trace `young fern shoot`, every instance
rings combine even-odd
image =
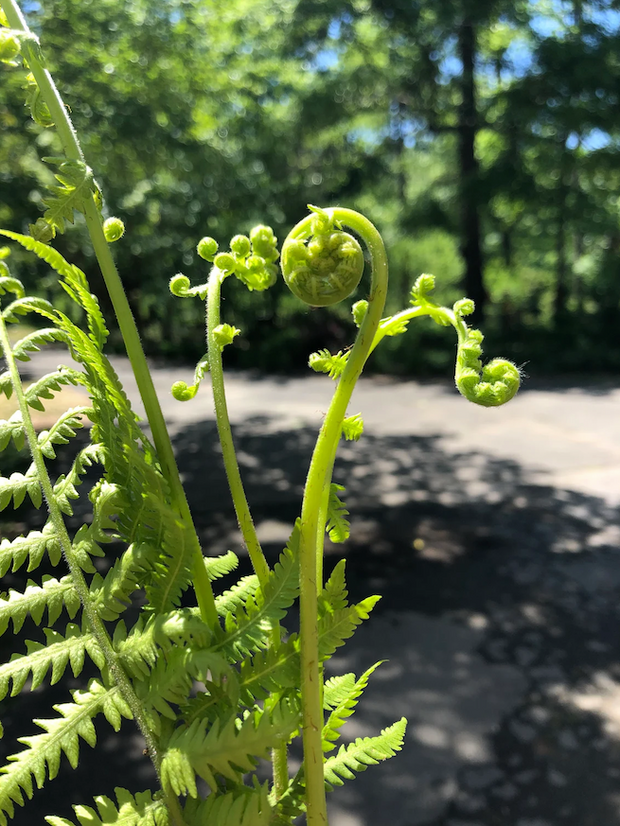
[[[194,398],[205,373],[210,372],[220,441],[234,507],[255,573],[216,595],[212,582],[237,567],[233,552],[216,558],[203,557],[152,381],[109,246],[124,236],[120,219],[103,219],[101,194],[43,56],[15,0],[3,0],[0,15],[0,62],[27,69],[25,92],[33,118],[41,127],[56,129],[65,156],[51,159],[56,181],[43,198],[45,213],[30,225],[30,235],[0,229],[0,234],[48,264],[75,306],[79,322],[41,298],[29,296],[6,262],[8,247],[0,256],[0,344],[7,368],[0,376],[0,392],[19,401],[17,411],[0,425],[0,448],[29,446],[30,465],[0,479],[0,511],[29,499],[35,509],[45,508],[44,527],[0,542],[0,573],[27,571],[35,577],[0,599],[0,633],[30,624],[26,650],[0,665],[0,700],[60,680],[69,664],[75,677],[82,675],[86,654],[100,674],[53,708],[57,715],[35,721],[42,733],[18,739],[22,747],[0,769],[0,826],[5,826],[36,791],[57,776],[63,753],[75,768],[82,740],[94,748],[102,715],[116,730],[132,719],[144,739],[156,780],[150,790],[115,789],[116,801],[100,795],[91,806],[75,806],[75,821],[51,812],[45,820],[52,826],[123,824],[143,826],[290,826],[304,813],[308,826],[327,825],[326,792],[402,749],[406,723],[404,717],[375,736],[335,747],[378,662],[359,677],[348,673],[323,682],[323,665],[369,615],[380,597],[373,596],[349,604],[343,560],[324,579],[323,556],[326,531],[334,542],[346,541],[349,529],[343,486],[332,481],[339,439],[359,439],[364,431],[361,415],[346,415],[352,392],[370,354],[385,337],[404,333],[410,320],[425,315],[457,332],[456,385],[465,398],[486,406],[500,406],[518,392],[519,370],[499,359],[481,366],[482,335],[465,324],[474,304],[464,299],[449,309],[431,302],[432,277],[420,276],[413,289],[410,308],[383,319],[388,277],[387,255],[379,231],[362,215],[346,208],[312,208],[281,246],[281,270],[292,292],[311,306],[328,306],[351,295],[362,281],[365,245],[372,266],[368,298],[352,305],[358,333],[351,350],[333,355],[324,350],[310,356],[310,366],[338,381],[312,455],[298,517],[280,557],[270,566],[259,543],[240,475],[225,398],[222,352],[240,332],[219,317],[224,280],[235,275],[251,292],[269,289],[277,279],[278,244],[271,229],[262,225],[231,240],[229,251],[221,253],[211,237],[200,240],[197,253],[211,265],[207,281],[194,288],[183,274],[169,282],[174,296],[207,300],[207,354],[198,362],[193,386],[177,381],[172,392],[181,402]],[[154,441],[145,435],[105,351],[107,323],[84,273],[50,245],[74,220],[77,211],[84,216],[146,409]],[[31,416],[68,384],[82,387],[89,401],[60,415],[50,429],[37,433]],[[65,346],[72,361],[27,387],[18,366],[48,344]],[[288,766],[287,746],[302,733],[304,766],[292,776]],[[91,512],[76,530],[68,520],[84,484]],[[28,315],[47,325],[15,338],[7,329]],[[286,616],[299,599],[300,633],[286,633]],[[60,450],[68,451],[70,470],[58,476],[51,462]],[[257,770],[260,759],[272,755],[272,781],[261,780]],[[43,563],[66,568],[59,578],[36,572]],[[85,439],[78,446],[75,435],[85,423]]]

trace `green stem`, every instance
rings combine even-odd
[[[207,342],[209,366],[219,440],[221,445],[226,475],[238,523],[255,572],[263,589],[267,583],[270,571],[258,539],[240,474],[230,423],[225,392],[222,355],[221,349],[215,338],[215,330],[220,324],[221,287],[227,275],[213,266],[208,281],[207,310]],[[282,746],[272,749],[272,766],[274,789],[276,800],[288,789],[288,761],[287,746],[285,742]],[[277,647],[280,643],[280,625],[278,622],[272,629],[270,634],[272,646]]]
[[[213,627],[218,621],[213,593],[203,560],[202,552],[180,478],[168,432],[136,326],[124,289],[104,235],[101,220],[95,203],[93,199],[87,203],[84,214],[93,246],[117,319],[144,406],[163,474],[170,487],[173,502],[184,523],[193,534],[192,541],[194,545],[193,583],[203,619]],[[25,40],[22,47],[30,69],[49,109],[67,158],[84,161],[84,156],[71,120],[50,73],[45,69],[32,46]],[[3,9],[12,28],[19,29],[33,36],[15,0],[3,0]]]
[[[333,465],[347,408],[354,388],[372,346],[384,307],[387,290],[388,268],[384,244],[378,231],[368,220],[358,213],[344,208],[325,210],[336,219],[354,230],[366,243],[370,253],[372,265],[372,281],[367,312],[323,423],[315,448],[307,477],[302,508],[300,554],[300,619],[304,765],[306,792],[307,826],[325,826],[327,822],[322,745],[323,710],[318,641],[318,594],[323,588],[317,565],[318,532],[325,529],[320,523],[325,488],[330,484]],[[302,224],[297,226],[302,233]]]
[[[124,699],[127,703],[148,747],[149,754],[161,784],[160,765],[161,761],[157,741],[149,726],[140,701],[113,647],[108,633],[92,602],[90,592],[82,571],[74,556],[72,544],[67,531],[62,513],[56,501],[51,480],[42,454],[23,389],[20,375],[12,351],[4,319],[0,314],[0,344],[5,357],[18,403],[27,440],[53,527],[71,575],[73,586],[78,594],[89,625],[103,654],[107,666]],[[183,826],[179,805],[176,796],[164,789],[166,804],[173,817],[174,823]]]
[[[208,281],[207,312],[207,337],[208,355],[218,433],[223,455],[225,469],[238,523],[254,569],[262,589],[266,585],[269,575],[269,568],[258,539],[243,486],[236,456],[225,394],[222,358],[221,350],[216,340],[214,331],[220,324],[220,311],[221,289],[226,274],[213,266]]]

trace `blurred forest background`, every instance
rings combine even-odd
[[[620,362],[620,2],[570,0],[143,0],[43,0],[22,5],[36,31],[106,199],[106,213],[124,218],[128,233],[113,249],[149,354],[191,360],[205,351],[200,302],[178,301],[168,294],[168,279],[181,269],[194,281],[205,280],[204,265],[194,252],[199,237],[212,234],[224,249],[231,236],[260,222],[272,224],[280,240],[305,213],[307,203],[345,205],[363,211],[383,232],[391,262],[390,312],[406,306],[411,283],[423,271],[438,276],[438,298],[447,303],[466,294],[475,300],[489,355],[505,355],[526,366],[526,372],[617,370]],[[317,347],[341,348],[353,339],[348,307],[308,311],[281,284],[264,294],[249,293],[239,283],[226,282],[224,318],[244,332],[227,354],[230,364],[272,370],[297,370]],[[55,134],[32,123],[24,106],[24,73],[3,65],[0,69],[0,225],[23,232],[40,214],[43,186],[53,175],[40,158],[60,154]],[[440,374],[452,368],[454,341],[428,321],[421,321],[373,355],[373,369],[403,374]],[[83,227],[79,225],[54,243],[88,273],[95,290],[104,297]],[[18,274],[56,296],[55,280],[23,257]]]

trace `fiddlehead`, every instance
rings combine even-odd
[[[340,222],[323,210],[311,206],[312,216],[299,223],[289,235],[282,248],[281,267],[285,281],[293,293],[304,302],[312,306],[328,306],[339,302],[351,295],[360,282],[364,267],[363,252],[357,240],[350,234],[342,231]]]

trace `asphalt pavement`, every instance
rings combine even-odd
[[[327,566],[345,554],[351,596],[384,595],[374,615],[330,663],[333,673],[361,672],[378,660],[387,660],[375,673],[357,712],[345,729],[347,738],[372,735],[404,715],[410,720],[404,749],[398,756],[332,793],[330,804],[330,826],[620,826],[620,382],[588,380],[540,383],[531,379],[512,402],[499,409],[478,408],[460,397],[449,382],[404,381],[373,377],[359,381],[349,412],[362,414],[366,428],[360,443],[343,443],[333,479],[346,486],[345,500],[351,513],[351,538],[345,546],[327,545]],[[261,540],[272,557],[282,548],[296,515],[313,440],[329,404],[333,383],[325,376],[285,378],[232,373],[227,379],[228,400],[242,471]],[[223,476],[208,381],[193,402],[177,403],[168,392],[174,380],[192,381],[193,369],[159,366],[153,372],[200,534],[208,553],[243,550]],[[139,412],[140,405],[127,360],[115,357],[114,364]],[[47,371],[66,358],[49,351],[33,362],[34,374]]]

